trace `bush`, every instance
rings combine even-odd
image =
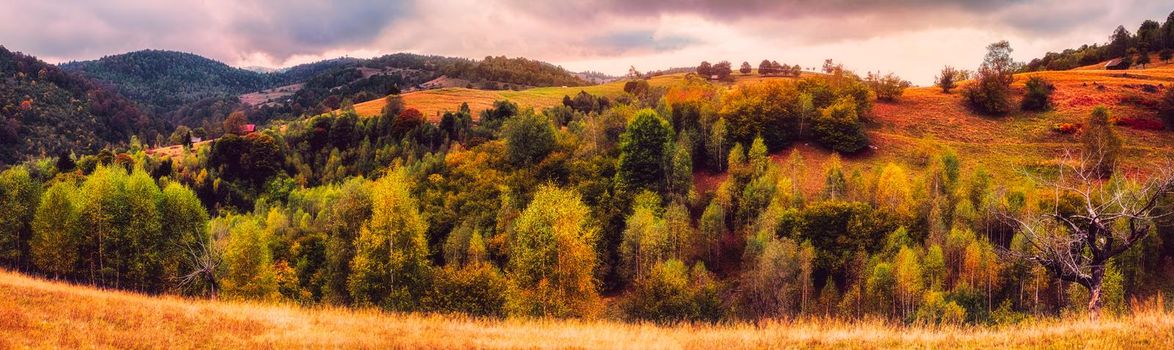
[[[621,307],[629,319],[654,321],[660,323],[669,323],[683,321],[716,321],[722,316],[722,311],[719,290],[712,275],[700,264],[694,266],[691,273],[680,260],[672,259],[657,264],[653,267],[649,276],[638,281],[631,293],[621,302]]]
[[[1174,87],[1167,87],[1158,105],[1158,117],[1169,126],[1174,127]]]
[[[957,82],[963,78],[962,72],[950,66],[945,66],[937,77],[935,77],[935,85],[941,89],[943,93],[949,93],[957,86]]]
[[[1021,103],[1022,110],[1041,111],[1045,111],[1052,108],[1051,96],[1055,89],[1054,85],[1048,81],[1038,76],[1034,76],[1029,78],[1025,85],[1025,94]]]
[[[878,100],[893,102],[902,95],[904,90],[912,85],[909,81],[902,80],[901,78],[891,73],[882,76],[878,73],[869,72],[865,80],[865,82],[876,95]]]
[[[505,316],[505,310],[508,288],[508,282],[496,268],[489,264],[476,263],[471,265],[460,268],[447,267],[435,275],[432,288],[425,297],[422,303],[426,310],[441,312],[452,312],[475,316],[485,316],[500,317]]]
[[[1053,126],[1053,131],[1062,134],[1070,135],[1075,134],[1082,130],[1082,124],[1078,123],[1058,123]]]
[[[924,300],[916,312],[915,318],[917,322],[925,324],[960,324],[966,320],[966,310],[953,301],[946,301],[942,292],[932,291],[924,293]]]
[[[1161,120],[1145,119],[1130,117],[1118,117],[1113,120],[1113,125],[1123,126],[1140,130],[1161,130],[1165,129],[1165,126]]]

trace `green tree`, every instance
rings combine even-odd
[[[596,314],[599,309],[599,300],[593,275],[596,264],[596,254],[593,247],[597,239],[597,231],[588,225],[590,211],[574,191],[544,185],[538,189],[532,201],[516,220],[511,233],[512,242],[509,263],[509,275],[516,289],[516,298],[509,303],[516,314],[562,317],[587,316]]]
[[[1091,113],[1085,131],[1081,134],[1084,156],[1084,164],[1095,174],[1103,178],[1110,178],[1116,167],[1118,158],[1123,142],[1113,129],[1109,121],[1109,111],[1103,106],[1097,106]]]
[[[391,171],[383,177],[375,181],[371,190],[371,218],[361,229],[355,243],[355,255],[351,263],[352,273],[348,281],[349,290],[354,302],[363,305],[376,305],[393,310],[409,310],[416,307],[418,300],[429,287],[428,245],[425,235],[427,224],[412,193],[413,184],[405,168],[401,167]]]
[[[28,263],[29,240],[32,233],[30,225],[39,203],[41,192],[40,186],[31,176],[26,166],[16,166],[0,173],[0,263],[10,266],[24,266]]]
[[[540,162],[555,148],[555,132],[549,121],[544,117],[536,114],[531,111],[527,111],[516,117],[510,119],[505,122],[502,133],[506,141],[507,159],[514,165],[520,167]]]
[[[164,241],[163,228],[160,218],[160,207],[162,195],[154,180],[141,169],[136,169],[126,180],[124,186],[127,215],[127,220],[123,226],[123,244],[115,247],[126,268],[123,272],[128,283],[135,283],[134,287],[143,290],[160,290],[164,285],[163,257],[167,248]]]
[[[201,241],[206,239],[207,232],[208,214],[194,192],[190,189],[177,183],[170,183],[163,189],[160,210],[161,226],[164,232],[162,240],[158,246],[159,251],[162,255],[164,276],[169,279],[179,278],[190,270],[186,265],[191,254],[196,251]]]
[[[74,204],[77,188],[68,181],[55,182],[46,192],[37,208],[32,224],[33,234],[30,244],[33,265],[45,272],[58,276],[67,276],[74,273],[78,259],[78,246],[81,240],[75,227],[78,213]]]
[[[801,266],[801,248],[792,240],[775,238],[772,233],[763,231],[754,236],[751,243],[761,249],[748,249],[749,268],[742,274],[742,293],[739,297],[747,315],[756,318],[793,316],[799,313],[801,295],[803,286]]]
[[[668,158],[667,150],[672,133],[670,126],[654,111],[650,109],[638,111],[621,136],[620,153],[617,168],[617,180],[625,189],[634,193],[644,190],[659,191],[664,187],[665,173],[665,168]]]
[[[917,304],[920,300],[924,285],[923,269],[917,251],[912,248],[905,246],[900,249],[894,260],[895,295],[897,298],[899,313],[903,318],[907,317],[911,317],[917,308]]]
[[[224,252],[224,275],[219,278],[222,284],[223,295],[231,299],[274,300],[279,297],[277,283],[272,258],[272,254],[268,247],[268,240],[262,227],[249,217],[230,217],[217,220],[226,220],[230,222],[227,240]]]
[[[727,121],[728,135],[731,142],[748,144],[756,137],[761,136],[769,150],[778,150],[788,145],[798,137],[797,131],[802,115],[801,93],[794,82],[779,80],[768,80],[760,83],[739,85],[722,96],[720,115]]]
[[[727,230],[725,208],[715,199],[708,204],[703,212],[699,222],[700,244],[695,248],[699,250],[704,261],[714,266],[718,263],[719,257],[719,243],[721,238]]]
[[[668,259],[653,266],[648,277],[640,280],[629,294],[621,302],[621,307],[630,320],[648,320],[661,323],[668,323],[684,321],[716,321],[722,314],[721,300],[717,298],[719,290],[711,275],[702,264],[696,264],[689,270],[684,263],[676,259]]]
[[[895,101],[902,95],[904,90],[912,85],[911,82],[904,80],[892,73],[887,74],[882,76],[879,72],[875,73],[869,72],[866,77],[865,82],[877,97],[878,100],[891,102]]]
[[[323,297],[327,302],[335,304],[349,304],[350,296],[347,281],[351,273],[351,264],[355,254],[355,241],[365,223],[371,216],[372,204],[370,189],[366,180],[356,178],[343,183],[337,198],[330,202],[320,216],[323,226],[328,234],[325,255],[325,269],[326,279],[323,290]]]
[[[683,136],[678,141],[674,147],[672,147],[673,151],[669,170],[668,193],[678,198],[686,198],[693,189],[693,158],[687,136]]]
[[[664,221],[661,217],[663,210],[660,204],[661,200],[655,193],[645,191],[636,196],[632,214],[626,219],[621,244],[621,259],[624,273],[630,281],[639,280],[645,276],[654,264],[669,258],[672,252],[672,244]]]
[[[827,169],[824,178],[823,198],[829,200],[840,200],[847,194],[847,183],[843,172],[842,165],[839,154],[833,152],[827,163]]]
[[[987,47],[988,52],[985,57],[984,61],[977,72],[977,77],[975,82],[966,86],[963,92],[963,96],[971,107],[980,112],[993,115],[1002,115],[1007,113],[1011,110],[1010,98],[1011,92],[1010,85],[1014,79],[1013,74],[1016,66],[1011,57],[1012,50],[1008,41],[1001,41],[992,44]]]
[[[132,244],[125,239],[124,231],[128,220],[128,207],[123,186],[127,175],[121,167],[98,166],[86,179],[80,188],[77,207],[79,213],[77,226],[82,237],[81,256],[83,265],[88,271],[88,277],[92,283],[104,286],[118,286],[119,278],[122,274],[123,262],[119,254],[120,247],[127,247]]]

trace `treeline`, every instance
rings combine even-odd
[[[837,152],[817,168],[794,149],[785,161],[770,156],[799,140],[810,140],[832,151],[867,146],[861,116],[870,115],[873,94],[862,79],[839,68],[835,73],[792,80],[772,80],[724,91],[698,76],[666,89],[644,88],[608,101],[585,94],[570,98],[571,104],[540,111],[524,110],[505,100],[475,115],[467,107],[445,114],[437,125],[393,98],[381,116],[361,119],[346,111],[277,126],[244,136],[229,135],[173,161],[150,158],[137,150],[80,157],[42,161],[10,170],[0,177],[0,213],[25,213],[6,217],[0,232],[7,247],[31,247],[44,228],[36,217],[69,217],[36,209],[67,201],[78,212],[109,213],[72,221],[84,237],[78,247],[48,243],[49,248],[78,252],[79,262],[61,277],[151,291],[240,299],[284,300],[307,304],[374,306],[390,310],[452,312],[489,316],[615,317],[662,322],[824,316],[849,318],[874,317],[925,323],[996,323],[1084,308],[1088,289],[1058,280],[1042,267],[1006,257],[1008,252],[1032,253],[1027,235],[1004,218],[1031,214],[1069,203],[1031,184],[996,179],[949,148],[929,141],[919,144],[912,166],[844,167]],[[1108,310],[1122,310],[1127,299],[1169,289],[1164,241],[1150,239],[1109,264],[1101,291]],[[161,283],[143,277],[143,271],[167,271],[173,260],[152,248],[194,232],[172,222],[203,222],[199,214],[170,216],[171,211],[187,213],[194,196],[211,215],[199,240],[177,242],[188,253],[179,272]],[[1114,160],[1120,144],[1100,111],[1086,137],[1089,149]],[[713,188],[695,185],[693,174],[702,167],[726,173]],[[59,183],[74,184],[84,199],[57,200],[50,193]],[[33,258],[22,264],[19,256],[5,263],[49,275],[57,271]],[[604,295],[616,301],[615,314],[608,311]],[[132,244],[106,250],[112,239]],[[1158,225],[1163,238],[1170,235],[1169,225]]]
[[[17,163],[26,159],[72,152],[93,153],[107,145],[124,143],[133,136],[149,137],[164,129],[163,125],[152,120],[132,103],[110,90],[30,56],[9,51],[0,46],[0,166]]]
[[[1056,70],[1067,70],[1083,66],[1094,64],[1116,58],[1122,58],[1124,67],[1135,65],[1144,66],[1151,63],[1151,54],[1156,53],[1163,62],[1168,62],[1174,55],[1174,11],[1162,23],[1152,20],[1145,20],[1133,34],[1123,26],[1118,26],[1108,38],[1108,42],[1104,44],[1083,45],[1076,49],[1068,49],[1058,53],[1049,51],[1044,57],[1033,59],[1023,68],[1027,71]]]

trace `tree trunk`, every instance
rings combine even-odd
[[[1088,306],[1088,310],[1090,319],[1095,320],[1099,319],[1100,315],[1100,311],[1103,303],[1101,299],[1101,285],[1094,285],[1090,290],[1090,297]]]
[[[1103,265],[1098,265],[1092,267],[1092,276],[1091,281],[1088,287],[1089,291],[1089,297],[1088,310],[1090,319],[1097,320],[1100,318],[1100,312],[1103,305],[1102,292],[1104,272],[1105,269]]]

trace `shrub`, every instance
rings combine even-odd
[[[629,320],[646,320],[662,323],[685,321],[715,321],[721,317],[722,311],[718,288],[712,275],[700,264],[695,265],[691,272],[680,260],[672,259],[655,264],[647,277],[637,282],[633,290],[620,304]]]
[[[1174,87],[1167,87],[1158,104],[1158,117],[1168,125],[1174,126]]]
[[[1165,129],[1163,122],[1159,120],[1128,117],[1117,117],[1112,120],[1114,125],[1123,126],[1140,130],[1161,130]]]
[[[957,82],[962,79],[962,72],[951,66],[944,66],[937,77],[935,77],[935,85],[941,89],[943,93],[949,93],[957,86]]]
[[[498,317],[505,316],[505,310],[508,288],[508,282],[500,272],[490,264],[476,263],[460,268],[446,267],[435,275],[432,288],[426,295],[422,304],[426,310],[441,312],[452,312],[475,316],[487,316]]]
[[[1048,81],[1038,76],[1034,76],[1029,78],[1025,85],[1026,92],[1021,103],[1021,108],[1025,110],[1038,111],[1044,111],[1052,108],[1051,96],[1055,89],[1054,85]]]
[[[1056,123],[1053,127],[1053,131],[1062,134],[1070,135],[1075,134],[1082,130],[1083,128],[1082,124],[1078,123]]]
[[[869,72],[865,80],[865,82],[876,95],[878,100],[893,102],[902,95],[904,90],[912,85],[909,81],[902,80],[901,78],[891,73],[882,76],[878,73]]]
[[[915,316],[916,322],[927,324],[960,324],[966,320],[966,310],[953,301],[946,301],[942,292],[930,291],[924,294],[924,300],[916,312]]]

